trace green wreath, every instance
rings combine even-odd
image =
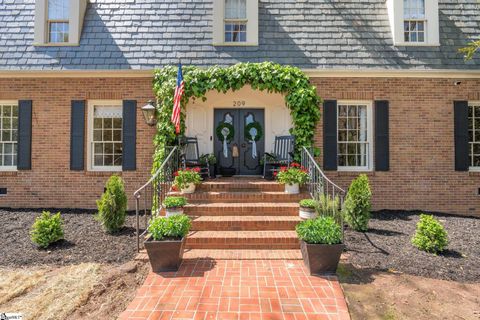
[[[262,138],[263,134],[263,130],[259,122],[255,121],[250,123],[245,127],[244,136],[245,134],[245,140],[250,141],[251,141],[252,136],[250,135],[250,131],[253,127],[254,128],[257,130],[257,134],[255,137],[255,142],[257,142]]]
[[[229,130],[229,132],[226,138],[229,143],[234,137],[235,131],[235,130],[232,124],[224,122],[223,122],[219,124],[216,129],[217,138],[221,141],[225,140],[224,139],[224,137],[222,133],[222,130],[225,128]]]

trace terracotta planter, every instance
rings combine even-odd
[[[186,188],[182,188],[181,191],[182,194],[190,194],[195,192],[196,187],[194,183],[189,183]]]
[[[149,257],[150,262],[153,272],[173,271],[177,271],[182,261],[185,241],[185,237],[180,240],[170,240],[160,241],[146,240],[144,243],[145,248]]]
[[[340,259],[341,254],[345,248],[344,244],[327,245],[325,244],[308,244],[301,240],[301,251],[305,266],[309,269],[311,275],[316,274],[335,273]]]
[[[299,214],[300,218],[305,219],[312,219],[316,218],[317,214],[315,208],[300,207],[299,210]]]
[[[183,214],[184,212],[184,208],[182,207],[173,207],[171,208],[166,208],[166,217],[172,216],[175,215]]]
[[[285,193],[290,194],[299,194],[300,192],[300,187],[298,183],[294,183],[296,184],[285,184]]]

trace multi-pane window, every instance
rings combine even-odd
[[[346,169],[361,169],[365,170],[369,169],[371,144],[370,139],[370,105],[357,103],[338,103],[338,167]]]
[[[247,19],[246,0],[225,0],[225,13],[224,28],[225,42],[247,42]]]
[[[14,169],[17,164],[17,155],[18,133],[18,105],[14,104],[0,104],[0,169]]]
[[[113,105],[93,105],[93,127],[91,147],[92,169],[121,169],[122,163],[122,107]]]
[[[469,105],[468,117],[469,123],[469,151],[470,167],[475,168],[480,168],[480,103],[474,103]]]
[[[425,14],[425,0],[404,0],[404,38],[405,42],[425,42],[425,27],[426,23]]]
[[[69,40],[69,0],[48,0],[48,38],[50,43],[67,43]]]

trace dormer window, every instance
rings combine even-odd
[[[425,42],[425,26],[426,22],[425,15],[425,0],[404,0],[404,42]]]
[[[258,45],[258,0],[214,0],[213,15],[213,45],[218,46],[227,46]]]
[[[83,21],[87,6],[87,0],[35,0],[35,15],[34,46],[74,46],[79,45],[83,25]]]
[[[224,18],[225,33],[224,42],[247,42],[247,23],[246,0],[226,0],[225,3],[225,20]]]
[[[48,38],[50,43],[69,43],[69,0],[48,0]]]
[[[399,46],[439,46],[439,23],[438,0],[387,0],[387,7],[394,45]]]

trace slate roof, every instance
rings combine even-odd
[[[238,62],[256,62],[268,60],[312,69],[480,69],[480,57],[466,64],[461,54],[457,54],[457,49],[465,45],[468,40],[480,38],[480,3],[476,0],[439,0],[441,47],[394,47],[392,41],[385,0],[259,0],[259,47],[212,47],[212,0],[90,0],[85,17],[80,47],[32,47],[34,29],[34,0],[2,0],[0,4],[0,70],[117,69],[150,69],[176,63],[180,57],[183,63],[201,66],[228,65]]]

